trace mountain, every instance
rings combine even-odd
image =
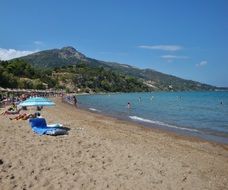
[[[86,56],[75,50],[74,48],[70,47],[65,47],[61,49],[55,49],[42,51],[35,53],[19,58],[20,59],[25,61],[35,66],[42,67],[47,67],[45,68],[52,67],[57,67],[69,65],[77,63],[80,60],[86,60]]]
[[[85,64],[91,67],[103,67],[104,69],[130,76],[135,77],[143,81],[143,83],[150,87],[152,91],[153,90],[165,90],[167,91],[172,90],[176,91],[193,90],[214,90],[218,89],[217,87],[210,85],[190,80],[186,80],[175,76],[169,75],[150,69],[140,69],[126,64],[122,64],[111,62],[107,62],[94,59],[88,57],[78,51],[72,47],[64,47],[60,49],[54,49],[42,51],[18,58],[17,59],[25,61],[36,67],[48,68],[63,67],[80,64]]]

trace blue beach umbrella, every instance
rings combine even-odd
[[[30,98],[20,103],[19,106],[53,106],[56,104],[50,100],[46,98],[40,97],[30,97]]]

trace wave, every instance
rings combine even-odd
[[[101,111],[94,108],[89,108],[89,110],[96,112],[101,112]]]
[[[129,118],[131,118],[133,120],[144,122],[158,125],[167,127],[172,128],[183,130],[185,130],[193,132],[199,132],[198,130],[194,129],[187,128],[175,126],[176,125],[171,125],[163,122],[157,121],[146,119],[136,116],[129,116]]]

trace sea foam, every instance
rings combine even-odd
[[[133,119],[131,120],[135,120],[137,121],[149,123],[158,125],[167,127],[172,128],[183,130],[185,130],[193,132],[198,132],[198,130],[194,129],[187,128],[175,126],[175,125],[168,124],[160,121],[156,121],[143,118],[136,116],[129,116],[129,118]]]
[[[89,108],[89,110],[96,112],[102,112],[100,110],[93,108]]]

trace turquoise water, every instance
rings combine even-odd
[[[116,94],[94,95],[90,95],[78,96],[79,105],[89,110],[106,114],[123,119],[130,120],[137,122],[149,127],[157,127],[195,136],[199,136],[206,139],[224,143],[228,143],[228,92],[155,92],[151,93],[124,93]],[[131,105],[129,109],[127,105],[129,101]]]

